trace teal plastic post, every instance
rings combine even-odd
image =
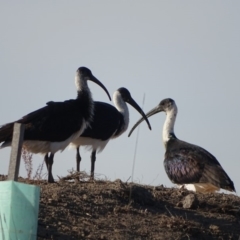
[[[5,240],[33,240],[37,239],[37,232],[38,216],[39,206],[40,192],[40,188],[37,186],[30,185],[13,181],[4,181],[0,183],[0,239]]]

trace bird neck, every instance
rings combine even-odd
[[[123,115],[124,123],[124,124],[123,128],[121,132],[123,132],[127,130],[129,123],[129,112],[128,107],[126,103],[122,98],[119,92],[117,90],[115,93],[114,91],[113,98],[113,102],[118,111]]]
[[[166,119],[163,128],[163,132],[162,134],[163,142],[166,149],[167,142],[171,139],[176,138],[176,137],[174,133],[174,126],[177,114],[177,107],[175,106],[170,110],[166,112]]]
[[[86,92],[84,91],[90,92],[87,82],[87,79],[83,79],[85,78],[76,74],[75,79],[75,84],[78,92],[83,92],[81,91]]]
[[[86,112],[86,117],[88,120],[88,122],[92,121],[94,113],[94,103],[93,101],[91,92],[87,84],[87,80],[85,80],[83,79],[78,76],[76,76],[75,79],[75,83],[77,90],[77,99],[85,106]]]

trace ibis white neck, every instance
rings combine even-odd
[[[75,84],[78,92],[85,91],[91,92],[90,91],[88,87],[87,82],[87,81],[83,79],[77,74],[76,73],[75,80]]]
[[[166,112],[166,118],[165,122],[163,126],[163,132],[162,134],[163,142],[166,148],[166,144],[170,139],[172,134],[174,134],[174,126],[177,114],[177,107],[175,104],[171,109]]]
[[[86,122],[87,126],[86,124],[87,127],[93,119],[94,109],[94,105],[91,92],[88,86],[87,81],[88,80],[83,79],[77,74],[76,73],[75,79],[75,83],[77,90],[77,98],[83,98],[85,99],[85,103],[88,105],[87,108],[88,114],[88,118]]]
[[[122,133],[127,130],[129,123],[129,112],[128,107],[126,103],[122,98],[120,93],[117,91],[115,91],[113,95],[113,102],[118,111],[123,115],[124,121],[124,125],[122,129]]]

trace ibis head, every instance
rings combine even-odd
[[[174,100],[170,98],[165,98],[167,99],[162,100],[158,105],[147,113],[146,112],[146,117],[148,118],[160,112],[164,112],[166,113],[172,110],[173,108],[176,112],[177,111],[177,107]],[[130,136],[134,130],[144,119],[142,117],[132,128],[130,131],[128,136],[130,137]]]
[[[145,114],[140,107],[134,100],[131,96],[130,92],[125,88],[123,87],[121,88],[119,88],[118,91],[121,95],[123,100],[129,104],[134,108],[141,114],[143,118],[147,123],[150,130],[151,130],[151,126]]]
[[[85,67],[79,67],[77,70],[75,80],[76,85],[78,89],[82,89],[82,82],[92,81],[93,82],[100,86],[105,91],[108,96],[111,102],[111,98],[109,93],[105,86],[92,74],[91,70]]]

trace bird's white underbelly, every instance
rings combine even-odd
[[[69,144],[71,142],[75,139],[79,137],[82,133],[86,127],[86,123],[84,120],[81,129],[73,134],[67,139],[63,141],[59,142],[42,141],[36,140],[27,140],[23,142],[23,146],[30,152],[35,153],[40,153],[45,154],[49,152],[54,153],[55,153],[58,151],[63,151]]]
[[[183,187],[190,191],[199,192],[204,193],[215,192],[220,190],[221,189],[209,183],[195,183],[193,184],[189,184],[179,185],[180,187],[184,186]]]
[[[101,152],[105,147],[109,141],[111,139],[108,139],[104,141],[98,139],[94,139],[86,137],[78,137],[70,143],[69,148],[77,148],[79,146],[85,146],[89,151],[96,150],[98,151],[96,152]]]

